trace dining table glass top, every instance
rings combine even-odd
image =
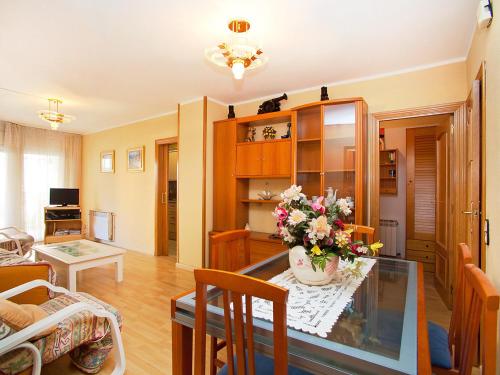
[[[354,294],[352,300],[345,308],[329,334],[323,337],[288,327],[288,351],[290,364],[315,373],[320,373],[413,374],[417,372],[417,263],[389,258],[377,258],[377,261]],[[288,251],[241,270],[241,273],[263,280],[268,280],[289,268]],[[214,287],[208,290],[207,332],[215,337],[224,338],[222,291]],[[272,322],[254,317],[256,348],[265,354],[272,354]],[[176,320],[190,326],[194,327],[195,292],[193,292],[177,300]]]

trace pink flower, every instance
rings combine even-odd
[[[321,213],[322,214],[324,214],[326,209],[325,208],[322,204],[322,202],[324,198],[323,196],[320,196],[311,206],[314,211],[317,211]]]
[[[276,207],[276,208],[273,214],[280,222],[283,222],[288,217],[288,213],[284,208],[280,207]]]

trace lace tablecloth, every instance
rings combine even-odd
[[[340,262],[338,271],[336,276],[330,284],[322,286],[310,286],[302,284],[296,279],[290,269],[274,277],[268,281],[289,290],[287,309],[287,324],[292,328],[324,337],[330,332],[342,312],[351,300],[354,293],[364,280],[377,260],[370,258],[362,258],[357,261],[362,263],[360,267],[360,275],[356,276],[346,270],[347,262]],[[272,321],[272,303],[255,297],[252,301],[253,306],[252,310],[254,317]]]

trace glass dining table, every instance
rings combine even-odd
[[[315,374],[430,374],[431,370],[426,321],[422,265],[414,262],[389,258],[377,258],[377,261],[354,294],[352,300],[345,308],[329,334],[323,337],[288,327],[288,358],[289,364]],[[172,357],[174,374],[192,374],[192,353],[193,331],[195,324],[195,291],[190,291],[172,298]],[[284,252],[238,271],[243,274],[264,280],[268,280],[289,268],[288,252]],[[218,338],[225,338],[221,291],[213,286],[208,292],[207,333]],[[273,351],[272,334],[272,322],[254,317],[255,347],[260,353],[272,356]]]

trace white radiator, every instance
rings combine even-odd
[[[381,219],[379,229],[380,227],[380,239],[384,246],[381,249],[380,255],[392,256],[396,257],[397,253],[397,237],[398,221],[391,219]]]
[[[110,212],[104,212],[100,211],[90,210],[89,213],[89,237],[95,240],[114,241],[114,214]]]

